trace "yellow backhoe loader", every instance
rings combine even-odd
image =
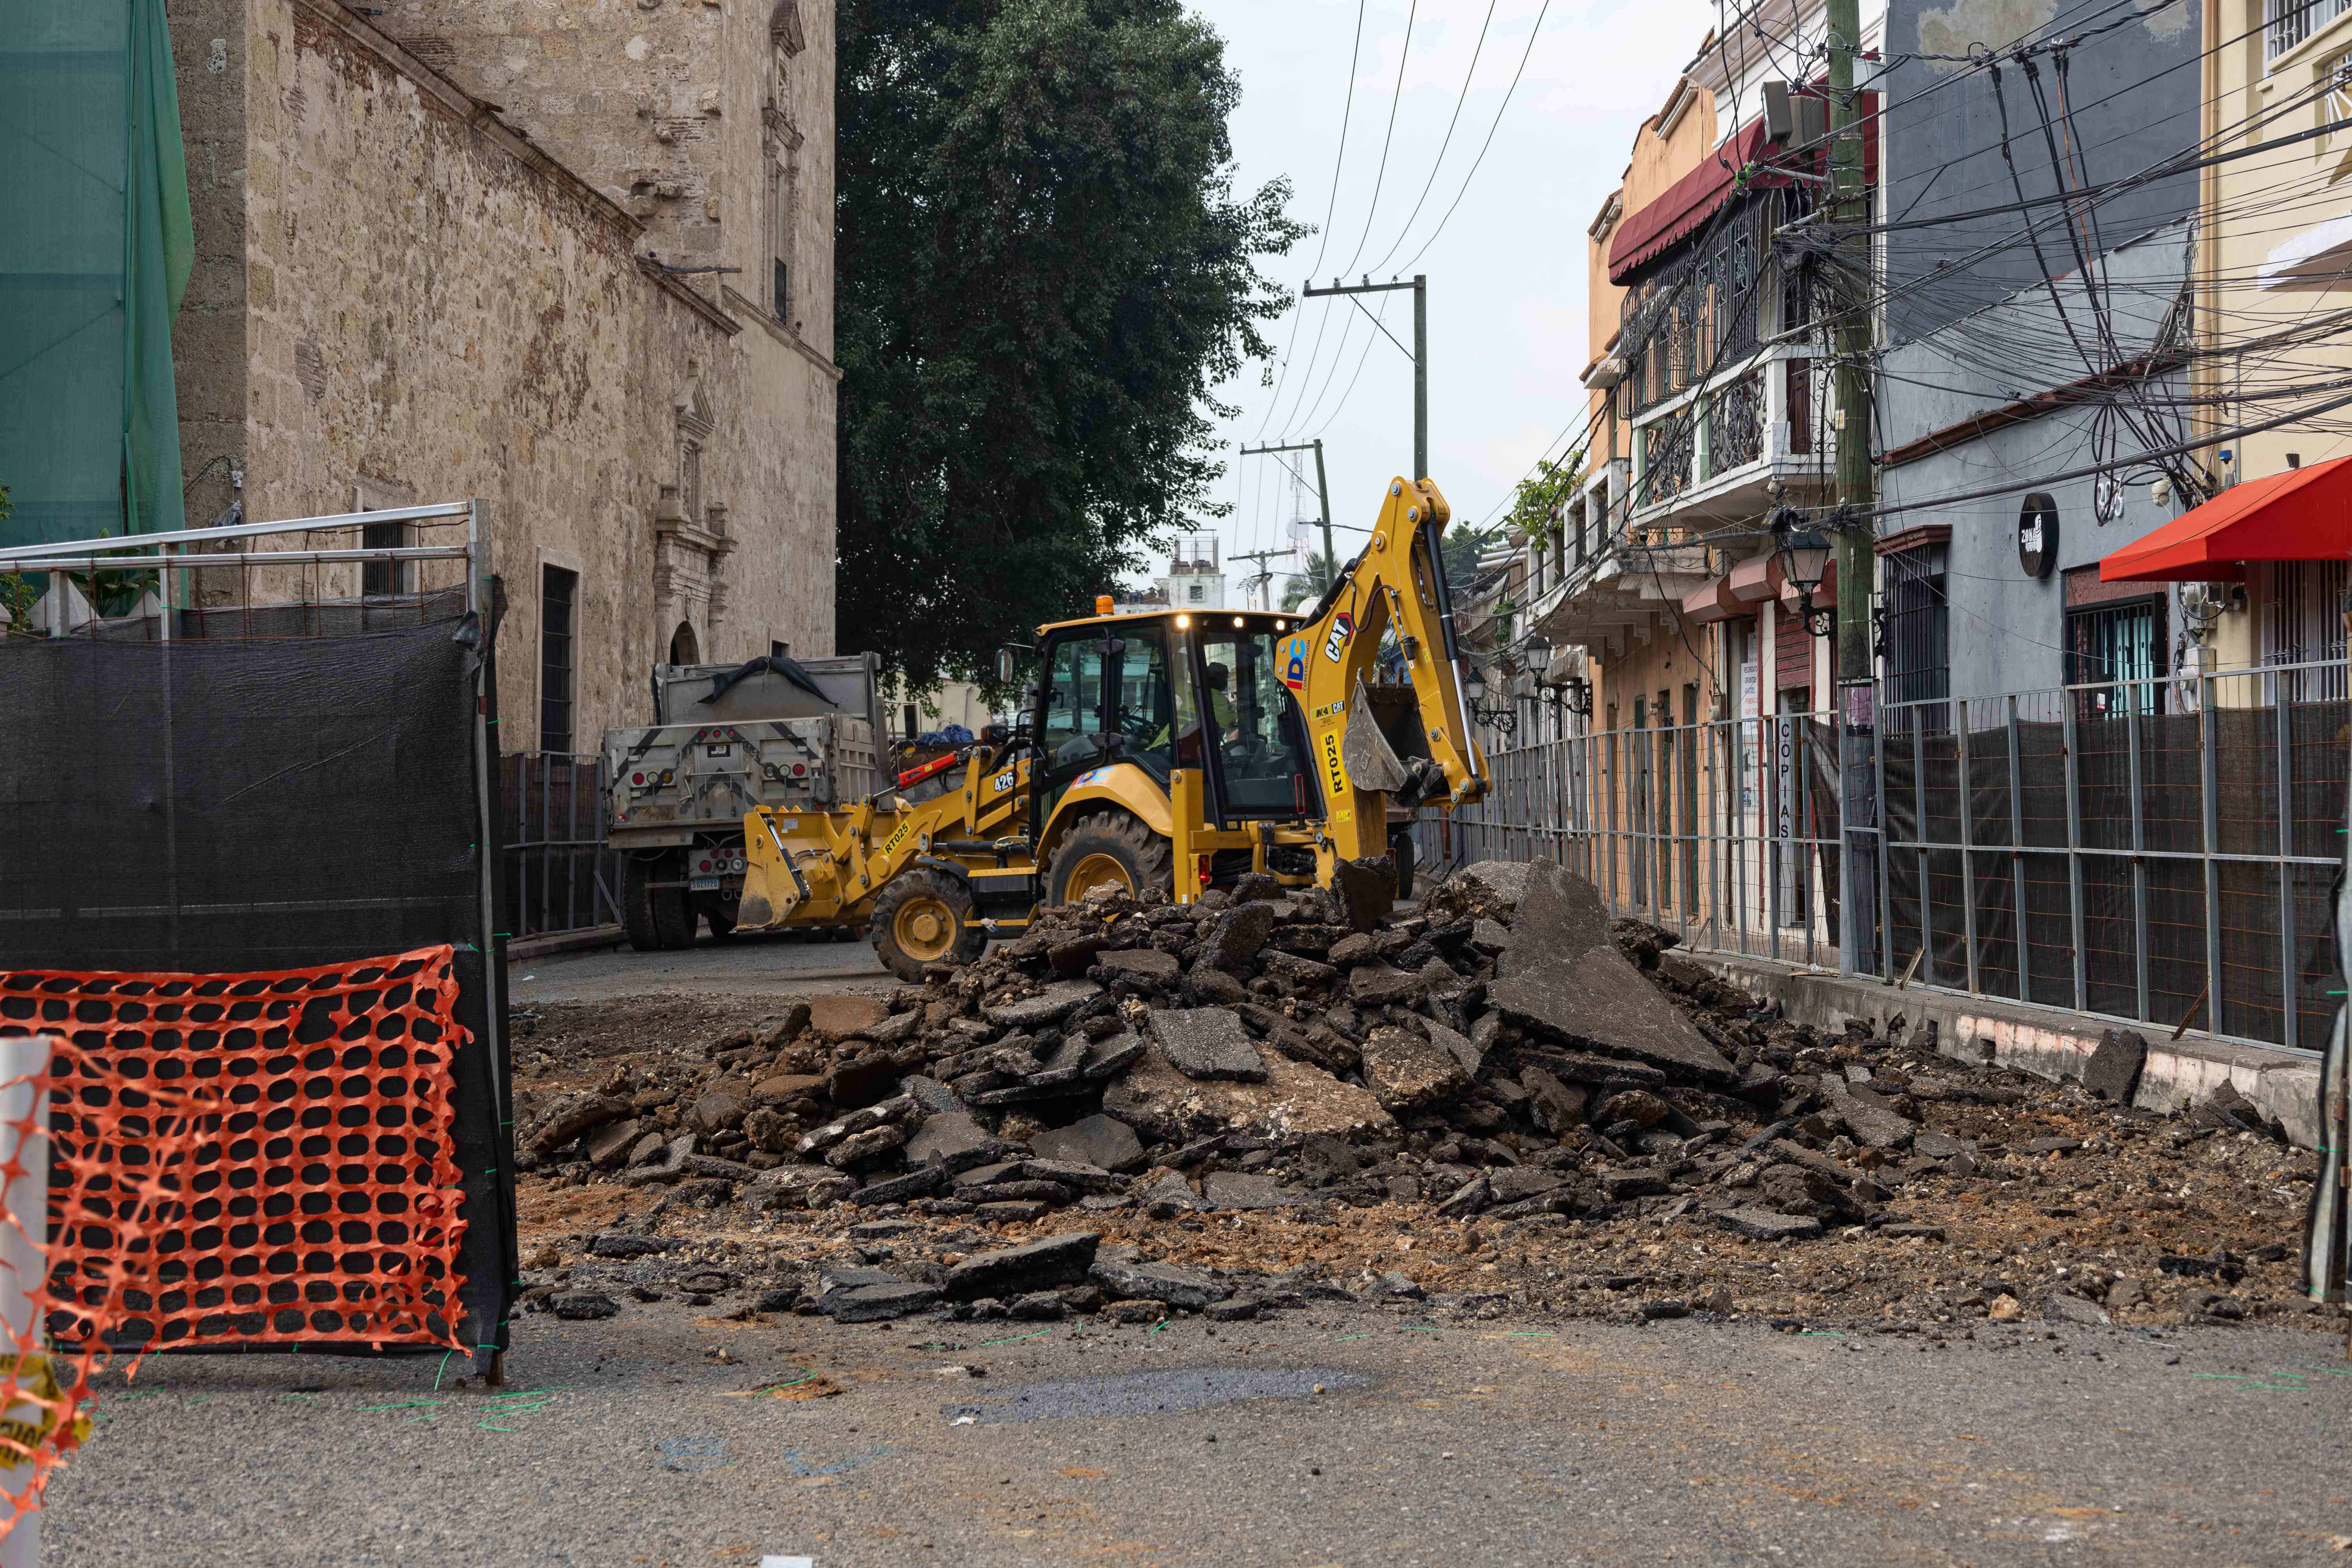
[[[1269,872],[1288,885],[1330,885],[1339,864],[1390,853],[1392,807],[1468,805],[1483,796],[1489,776],[1464,704],[1439,540],[1451,514],[1434,484],[1393,479],[1366,548],[1304,614],[1180,609],[1117,616],[1105,596],[1092,616],[1040,627],[1034,705],[1021,726],[904,774],[872,800],[844,809],[755,808],[744,820],[748,865],[738,918],[741,931],[866,921],[879,957],[897,974],[914,981],[932,963],[969,962],[992,935],[1019,932],[1038,906],[1072,901],[1102,882],[1162,889],[1182,903],[1250,871]],[[1385,686],[1372,679],[1385,640],[1408,680]]]

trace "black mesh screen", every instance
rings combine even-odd
[[[88,637],[0,640],[0,827],[8,874],[0,878],[0,970],[236,973],[339,963],[446,942],[457,948],[457,1017],[482,1047],[457,1053],[456,1150],[465,1192],[466,1341],[502,1346],[512,1255],[512,1184],[499,1106],[506,1101],[506,1062],[489,1049],[491,1009],[503,1013],[503,978],[482,956],[496,946],[481,920],[481,824],[475,735],[478,634],[470,618],[341,637],[157,642]]]

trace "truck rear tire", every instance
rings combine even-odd
[[[1171,845],[1133,815],[1118,810],[1084,818],[1056,848],[1048,864],[1042,902],[1050,905],[1077,902],[1090,888],[1107,881],[1123,883],[1130,897],[1155,888],[1170,898],[1174,895],[1174,872]]]
[[[620,902],[624,931],[633,950],[644,952],[692,946],[696,917],[681,887],[652,887],[655,882],[674,879],[676,869],[667,855],[648,860],[634,854],[622,857]]]
[[[868,933],[879,961],[902,981],[919,984],[928,967],[938,963],[964,964],[977,958],[987,945],[985,931],[966,924],[977,907],[968,884],[944,872],[922,868],[904,873],[888,882],[877,899]]]

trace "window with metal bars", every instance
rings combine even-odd
[[[542,567],[541,637],[541,751],[566,754],[573,750],[574,676],[576,666],[576,605],[577,573],[548,564]]]
[[[1757,351],[1765,334],[1793,323],[1767,319],[1802,309],[1780,300],[1769,312],[1763,301],[1783,290],[1775,279],[1759,276],[1771,268],[1771,236],[1808,204],[1803,192],[1775,187],[1742,197],[1731,212],[1709,222],[1627,289],[1621,304],[1620,355],[1628,371],[1619,389],[1621,413],[1627,418],[1673,396],[1718,368],[1733,366]]]
[[[415,592],[415,563],[403,561],[378,560],[362,563],[362,588],[364,597],[391,596]],[[407,548],[416,543],[414,524],[396,522],[362,524],[362,545],[369,549]]]
[[[1947,544],[1938,542],[1885,557],[1883,580],[1886,666],[1889,700],[1899,703],[1939,700],[1949,696],[1949,612],[1947,593]]]
[[[2347,642],[2344,622],[2347,577],[2352,577],[2352,564],[2340,561],[2280,562],[2271,567],[2271,594],[2263,607],[2263,662],[2276,666],[2317,666],[2281,677],[2289,682],[2289,700],[2337,700],[2345,698]]]
[[[2266,64],[2300,45],[2320,26],[2352,9],[2352,0],[2264,0],[2264,57]]]
[[[2068,685],[2084,689],[2076,693],[2081,715],[2092,718],[2119,716],[2130,711],[2151,713],[2162,710],[2162,688],[2156,679],[2165,672],[2166,656],[2164,602],[2161,595],[2069,610],[2066,616]]]

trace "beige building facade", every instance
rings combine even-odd
[[[583,6],[576,19],[551,7],[439,4],[366,19],[322,0],[193,0],[171,12],[197,234],[194,276],[173,338],[192,523],[240,505],[255,521],[474,497],[487,500],[492,565],[504,587],[499,694],[506,751],[593,752],[605,728],[647,721],[649,665],[833,653],[835,367],[831,361],[832,19],[830,5]]]
[[[2210,432],[2267,420],[2281,405],[2264,395],[2293,383],[2326,384],[2352,373],[2352,353],[2336,318],[2352,305],[2352,132],[2313,132],[2352,118],[2352,5],[2344,0],[2208,0],[2202,11],[2207,153],[2220,156],[2204,171],[2198,315],[2205,356],[2192,374]],[[2247,563],[2242,584],[2185,590],[2184,619],[2210,616],[2209,638],[2220,668],[2343,658],[2343,606],[2352,576],[2341,560]],[[2263,479],[2352,454],[2340,416],[2218,440],[2202,456],[2226,484]],[[2256,688],[2242,681],[2223,688],[2239,701],[2263,700]],[[2251,155],[2245,150],[2266,142],[2285,143]]]

